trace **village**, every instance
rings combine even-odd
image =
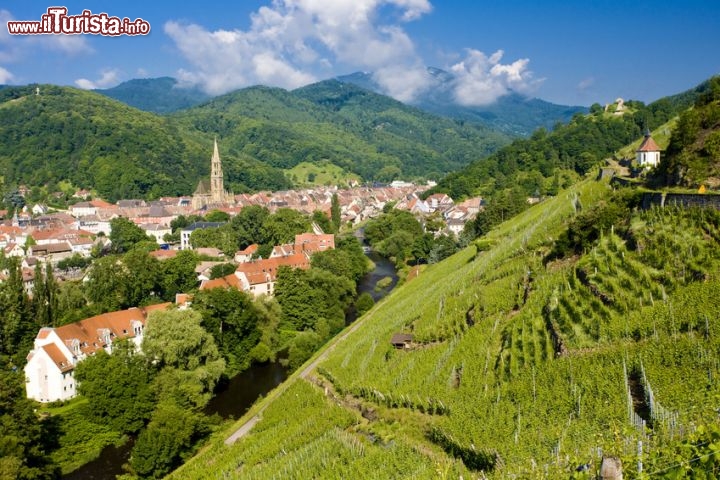
[[[293,243],[274,246],[268,258],[257,257],[258,244],[251,245],[228,258],[218,248],[195,248],[190,240],[195,230],[218,227],[222,222],[193,222],[177,232],[172,232],[171,223],[182,216],[201,219],[211,211],[223,212],[230,218],[249,206],[260,206],[272,213],[282,208],[294,210],[308,216],[319,210],[329,217],[334,197],[339,204],[342,224],[351,227],[361,226],[364,221],[374,218],[390,207],[410,212],[422,222],[431,217],[442,220],[443,228],[436,232],[458,237],[467,222],[473,220],[482,207],[482,198],[473,198],[457,204],[446,194],[433,194],[422,200],[422,194],[433,185],[420,185],[399,181],[386,185],[352,186],[348,188],[329,186],[296,190],[234,195],[224,189],[222,166],[216,141],[211,163],[211,181],[201,181],[192,196],[167,198],[150,201],[130,199],[120,200],[114,204],[90,196],[88,190],[78,190],[73,196],[78,200],[65,211],[51,211],[43,204],[27,206],[0,225],[0,245],[6,258],[16,257],[21,263],[24,289],[32,297],[38,266],[50,265],[57,281],[85,281],[88,268],[57,268],[72,258],[90,259],[109,246],[113,219],[124,218],[136,225],[159,245],[150,255],[161,261],[173,257],[183,250],[194,250],[213,261],[200,261],[195,270],[199,289],[234,288],[253,296],[272,295],[279,267],[307,269],[314,253],[335,248],[335,235],[325,232],[314,222],[312,231],[296,235]],[[113,341],[125,339],[140,347],[148,314],[154,310],[171,308],[172,302],[106,313],[62,326],[41,326],[25,366],[27,396],[43,403],[72,399],[78,393],[73,373],[76,364],[101,349],[111,353]],[[234,273],[211,279],[211,267],[225,263],[237,265]],[[177,294],[174,304],[176,308],[185,309],[191,305],[191,294]],[[0,272],[0,281],[4,281],[9,272]]]

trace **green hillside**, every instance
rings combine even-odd
[[[641,138],[646,129],[656,129],[692,105],[708,89],[708,81],[700,85],[681,94],[661,99],[648,105],[635,101],[626,102],[628,113],[619,117],[605,114],[599,104],[592,108],[589,115],[576,114],[571,121],[549,132],[543,129],[536,130],[528,139],[518,139],[486,158],[476,161],[444,178],[433,191],[448,193],[453,198],[475,195],[489,195],[506,188],[521,187],[528,195],[537,190],[542,194],[554,194],[563,183],[562,178],[572,173],[583,175],[620,149]]]
[[[212,135],[184,128],[171,119],[135,109],[96,93],[42,84],[39,95],[35,95],[35,86],[5,88],[0,93],[0,164],[6,186],[21,184],[32,186],[48,185],[48,192],[55,192],[57,183],[66,180],[79,187],[94,189],[104,198],[112,201],[122,198],[155,198],[165,195],[188,195],[193,192],[200,177],[209,175],[209,161],[212,151]],[[251,157],[227,155],[223,144],[221,148],[228,185],[236,191],[249,188],[283,188],[291,186],[281,171],[264,165]]]
[[[431,115],[381,95],[335,81],[326,81],[289,92],[280,88],[251,87],[217,97],[205,104],[178,113],[172,116],[188,127],[207,133],[214,132],[227,139],[231,151],[250,156],[276,168],[289,169],[302,162],[328,161],[367,180],[389,181],[398,177],[438,178],[490,153],[508,142],[507,137],[481,126],[462,126],[451,120]]]
[[[714,313],[720,306],[720,214],[712,210],[634,210],[638,197],[631,192],[614,193],[608,183],[586,180],[504,223],[470,247],[427,270],[389,295],[321,355],[319,365],[304,379],[297,374],[253,409],[246,419],[265,407],[260,420],[250,433],[229,447],[222,442],[232,430],[222,432],[196,457],[173,474],[172,478],[238,477],[243,478],[486,478],[571,478],[577,466],[590,462],[592,470],[579,479],[598,472],[601,453],[623,457],[627,478],[635,478],[637,442],[643,440],[645,472],[675,474],[682,469],[684,460],[714,439],[676,450],[675,444],[682,438],[705,435],[697,426],[717,419],[720,326]],[[397,332],[413,333],[411,348],[398,351],[389,342]],[[572,232],[595,232],[579,240]]]
[[[683,112],[673,130],[671,140],[661,160],[656,177],[656,183],[696,188],[703,184],[712,188],[720,188],[720,77],[715,77],[704,84],[705,88],[699,97],[695,100],[693,108]]]

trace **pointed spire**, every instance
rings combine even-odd
[[[214,142],[214,149],[212,158],[213,162],[215,160],[219,160],[219,154],[217,141],[217,137],[215,135]]]

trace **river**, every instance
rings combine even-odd
[[[204,410],[206,414],[217,414],[225,419],[241,417],[261,395],[265,395],[285,380],[288,374],[287,369],[279,363],[266,363],[253,366],[230,379],[210,401]],[[105,448],[97,459],[62,477],[65,480],[114,480],[116,476],[125,473],[121,467],[128,461],[134,441],[130,440],[120,447],[110,446]],[[365,253],[375,264],[374,270],[365,275],[358,284],[358,294],[369,293],[376,302],[389,293],[396,286],[398,279],[393,263],[372,251]],[[378,281],[388,276],[392,281],[387,287],[380,289],[375,288]],[[352,308],[346,314],[346,323],[352,323],[357,316]]]

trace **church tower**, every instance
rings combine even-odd
[[[225,191],[222,164],[219,154],[217,140],[215,137],[213,154],[211,158],[211,172],[209,185],[207,180],[200,180],[192,198],[192,207],[197,210],[212,207],[217,207],[234,204],[234,196],[231,192]]]
[[[211,161],[211,183],[210,190],[212,203],[219,204],[225,203],[226,199],[226,193],[224,189],[224,183],[222,165],[219,154],[217,140],[215,137],[214,144],[214,149]]]

